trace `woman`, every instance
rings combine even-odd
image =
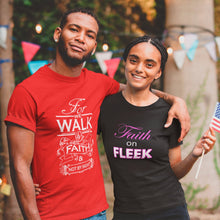
[[[195,162],[202,154],[203,148],[207,154],[212,148],[215,142],[215,136],[214,131],[210,128],[198,142],[188,156],[183,161],[181,158],[181,143],[177,142],[180,132],[180,125],[178,120],[174,120],[172,125],[168,128],[164,128],[164,124],[166,120],[170,105],[163,100],[154,95],[151,91],[151,85],[154,80],[159,78],[163,72],[168,55],[166,49],[159,40],[146,36],[134,39],[126,48],[123,55],[125,63],[125,74],[127,81],[126,88],[120,93],[107,97],[104,101],[101,108],[98,133],[102,133],[104,145],[111,171],[114,185],[114,194],[115,198],[114,207],[114,215],[113,220],[157,220],[186,220],[190,219],[188,213],[183,191],[179,179],[186,175],[192,167]]]

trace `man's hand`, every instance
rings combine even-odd
[[[178,97],[174,97],[173,99],[173,103],[171,108],[170,109],[168,113],[168,117],[166,122],[164,126],[166,128],[170,126],[172,124],[173,118],[177,118],[180,122],[181,126],[181,132],[180,136],[178,140],[179,142],[182,141],[185,136],[186,136],[190,129],[190,118],[185,101],[182,99]]]

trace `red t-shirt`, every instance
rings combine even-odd
[[[95,73],[84,68],[79,77],[68,77],[58,74],[51,70],[47,65],[38,70],[35,74],[25,80],[16,87],[9,102],[8,110],[8,114],[5,121],[9,121],[20,125],[35,132],[35,142],[32,166],[33,181],[40,184],[41,192],[37,199],[37,204],[42,220],[48,219],[59,220],[76,220],[88,217],[96,214],[108,208],[105,194],[104,185],[96,140],[98,115],[100,111],[100,106],[105,96],[115,93],[119,90],[119,83],[103,74]]]

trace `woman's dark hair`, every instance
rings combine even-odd
[[[98,19],[94,13],[89,9],[85,8],[78,8],[76,9],[72,9],[67,11],[62,15],[60,23],[60,28],[63,29],[67,22],[67,19],[68,15],[74,13],[78,13],[78,12],[86,14],[92,16],[96,21],[98,25],[98,27],[100,23]]]
[[[126,47],[124,51],[123,56],[124,61],[126,61],[129,53],[130,49],[137,44],[144,42],[147,42],[151,44],[156,47],[159,51],[161,55],[161,65],[160,67],[163,73],[168,57],[168,54],[166,49],[160,40],[156,38],[148,36],[149,35],[145,35],[140,37],[139,37],[131,41]]]

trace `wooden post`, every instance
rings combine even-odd
[[[169,93],[176,95],[185,99],[187,103],[191,118],[191,130],[183,142],[183,157],[191,151],[197,140],[208,128],[213,115],[215,106],[218,99],[216,62],[211,57],[205,46],[210,42],[214,42],[214,8],[213,1],[207,0],[186,0],[182,1],[178,0],[166,0],[166,27],[169,32],[172,26],[172,34],[175,35],[178,31],[179,35],[186,33],[196,34],[198,37],[199,45],[196,49],[195,55],[193,60],[189,60],[186,55],[182,68],[178,69],[174,60],[174,56],[170,54],[164,75],[164,90]],[[220,177],[216,169],[219,165],[219,157],[217,161],[216,158],[220,155],[214,152],[220,150],[217,142],[214,147],[215,149],[205,156],[204,157],[200,172],[197,181],[195,177],[199,161],[194,166],[188,175],[182,179],[183,184],[188,190],[191,186],[191,195],[196,196],[192,202],[196,207],[211,208],[215,206],[217,200],[220,195]],[[167,37],[167,43],[171,45],[174,51],[183,50],[175,37]],[[199,193],[195,192],[200,188],[203,188]]]
[[[2,138],[3,154],[5,162],[5,169],[4,173],[7,180],[7,183],[11,185],[11,196],[5,196],[5,202],[3,212],[3,219],[6,220],[18,219],[22,219],[21,213],[19,208],[17,202],[14,191],[12,185],[10,175],[9,163],[8,148],[6,134],[6,127],[4,123],[4,118],[6,117],[7,111],[8,102],[14,88],[14,79],[13,64],[12,41],[13,22],[12,18],[13,14],[13,0],[0,0],[0,25],[4,25],[4,27],[7,27],[7,33],[6,48],[0,47],[0,54],[1,82],[0,94],[1,126],[1,134]]]

